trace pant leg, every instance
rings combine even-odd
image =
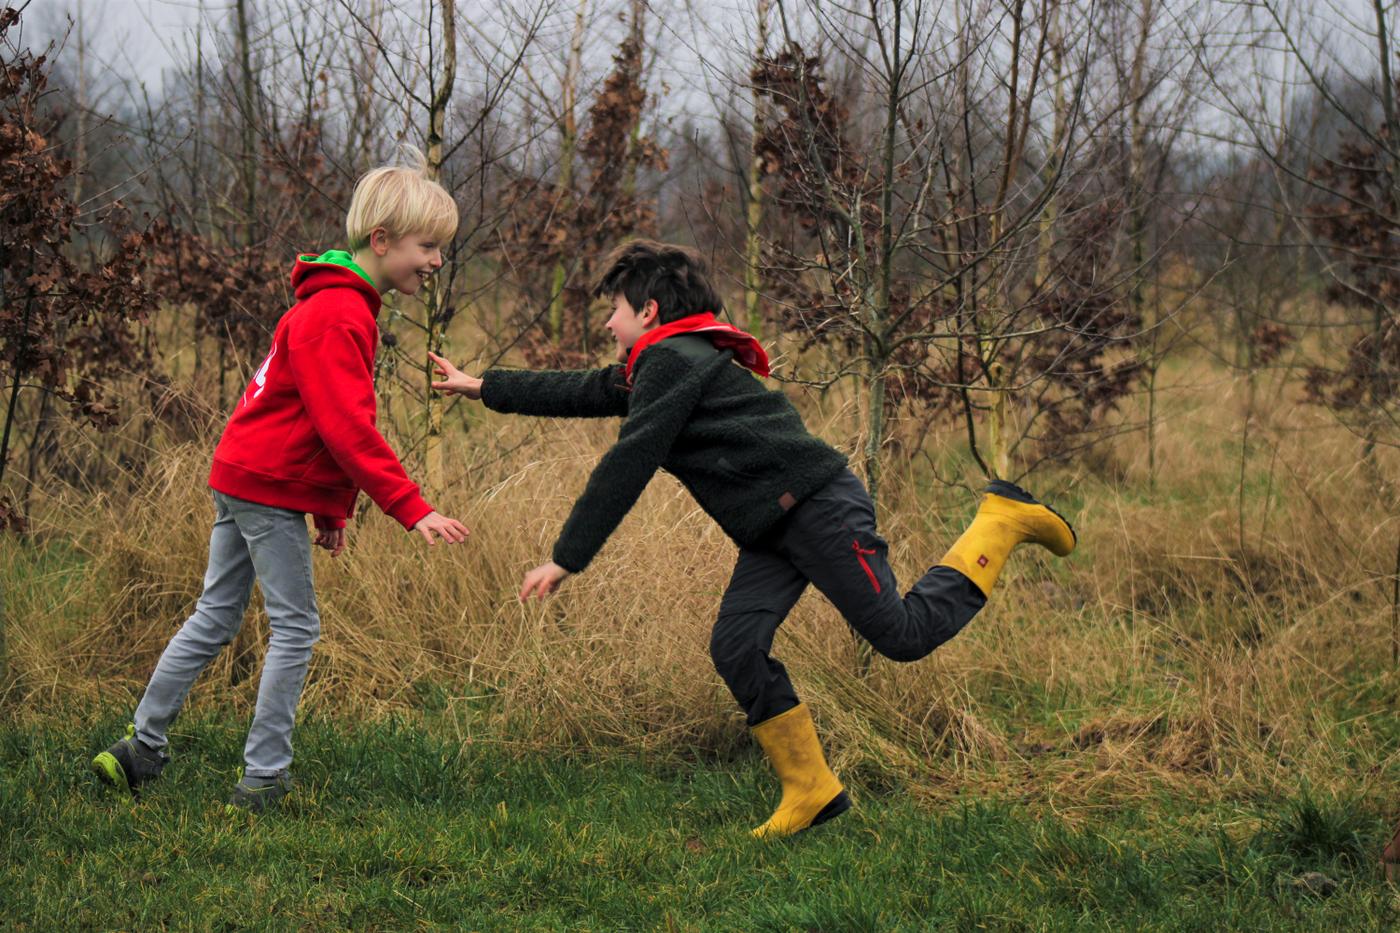
[[[740,552],[731,580],[725,592],[711,638],[710,650],[716,669],[747,716],[749,725],[756,725],[796,706],[799,702],[783,664],[770,655],[774,634],[807,586],[807,580],[786,558],[771,550],[744,548]]]
[[[874,506],[862,482],[848,471],[794,508],[784,528],[779,549],[807,579],[829,598],[851,625],[878,653],[897,662],[921,659],[957,634],[985,604],[986,598],[966,576],[951,568],[934,565],[902,598],[888,560],[888,544],[876,531]]]
[[[208,562],[202,592],[194,611],[168,643],[158,662],[134,716],[137,737],[150,748],[163,748],[167,743],[167,729],[180,710],[189,690],[204,668],[237,633],[242,624],[254,577],[254,568],[246,544],[231,513],[217,492],[215,498],[215,522],[211,533]]]
[[[233,499],[229,505],[248,547],[269,618],[270,638],[261,674],[254,717],[245,746],[245,774],[252,777],[273,776],[289,767],[292,759],[292,730],[312,651],[320,633],[320,620],[313,588],[310,539],[304,514]]]

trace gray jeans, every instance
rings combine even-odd
[[[255,713],[244,751],[246,776],[272,776],[289,767],[292,757],[291,733],[312,650],[320,634],[320,621],[313,588],[310,541],[304,513],[255,504],[214,491],[216,517],[210,540],[209,560],[202,593],[194,611],[166,646],[135,714],[136,736],[153,749],[167,745],[166,733],[198,675],[239,632],[255,577],[263,594],[269,620],[270,639],[261,675]]]

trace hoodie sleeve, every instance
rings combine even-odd
[[[620,430],[618,440],[593,470],[584,491],[575,504],[553,549],[553,562],[574,574],[586,567],[636,501],[663,462],[699,400],[704,381],[701,369],[669,349],[653,348],[647,351],[636,368],[629,413]]]
[[[372,368],[374,335],[365,328],[347,320],[338,320],[312,333],[288,333],[289,367],[310,421],[334,459],[351,479],[380,509],[408,529],[433,509],[421,496],[419,487],[409,479],[394,451],[375,427],[375,403]]]
[[[490,370],[483,374],[482,401],[488,408],[503,413],[553,417],[622,417],[627,415],[629,394],[626,388],[625,368],[619,364],[599,369],[576,371],[532,371]]]

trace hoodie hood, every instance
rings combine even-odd
[[[291,281],[296,299],[301,301],[324,289],[334,287],[349,287],[361,293],[369,303],[372,311],[377,315],[382,299],[371,277],[354,262],[351,254],[343,250],[330,250],[318,256],[309,254],[298,256],[291,274]]]
[[[736,362],[763,378],[770,376],[768,356],[757,339],[745,332],[728,324],[718,321],[712,313],[704,312],[686,316],[648,331],[630,348],[625,371],[627,383],[631,385],[633,372],[638,358],[644,349],[671,336],[679,334],[701,334],[708,338],[717,349],[734,351]]]

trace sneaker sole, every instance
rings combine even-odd
[[[230,799],[225,804],[225,813],[231,815],[243,813],[258,815],[274,811],[286,806],[287,800],[291,795],[292,791],[283,791],[278,794],[274,788],[268,788],[264,793],[253,792],[244,794],[236,800]]]
[[[224,812],[226,816],[239,816],[244,815],[261,816],[280,811],[287,806],[284,797],[263,804],[259,806],[248,805],[226,802],[224,806]]]
[[[91,760],[90,768],[104,784],[115,789],[125,788],[130,791],[130,784],[120,763],[110,752],[103,751]]]

